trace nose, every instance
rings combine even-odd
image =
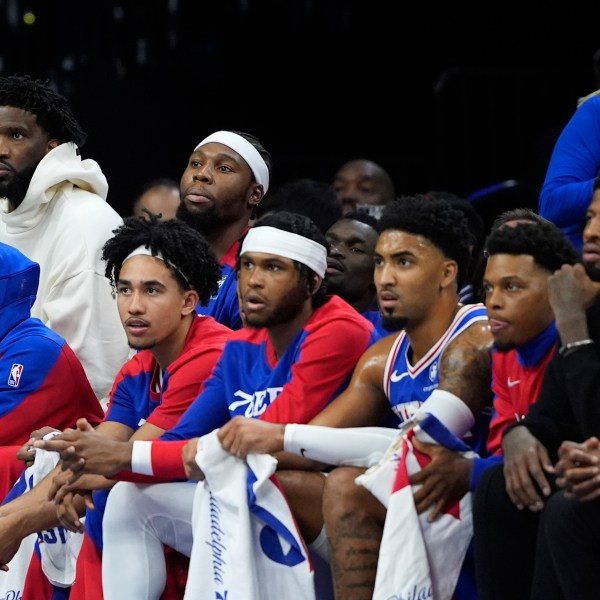
[[[596,215],[589,218],[586,223],[583,233],[584,242],[588,242],[597,241],[600,239],[600,215]]]
[[[498,290],[494,289],[486,291],[485,296],[484,303],[487,308],[500,308],[502,305],[502,297]]]
[[[128,312],[133,315],[138,315],[143,313],[145,309],[144,306],[142,294],[138,291],[134,291],[129,297],[129,301]]]
[[[393,285],[396,282],[394,274],[394,270],[390,264],[384,263],[376,265],[374,272],[374,280],[377,288],[380,288]]]
[[[207,163],[203,163],[195,168],[193,174],[193,179],[203,181],[210,181],[212,178],[212,173],[210,165]]]
[[[341,249],[343,243],[334,241],[330,241],[330,248],[329,255],[333,257],[343,258],[345,256]]]

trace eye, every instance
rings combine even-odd
[[[228,173],[229,172],[233,172],[231,168],[229,166],[225,165],[219,165],[217,168],[219,171]]]
[[[125,295],[129,293],[131,289],[126,286],[121,285],[117,287],[117,294],[121,295]]]
[[[159,292],[160,291],[156,288],[152,287],[148,287],[147,289],[147,293],[152,296],[153,295],[157,295]]]
[[[24,139],[24,135],[20,132],[15,131],[15,132],[12,133],[11,136],[13,139],[18,140]]]
[[[280,271],[281,269],[281,267],[279,265],[275,264],[271,264],[268,266],[268,270],[274,272]]]
[[[356,246],[354,246],[350,248],[350,251],[353,253],[364,254],[366,253],[364,249],[360,247]]]

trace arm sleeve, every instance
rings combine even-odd
[[[274,423],[308,423],[334,398],[346,387],[351,377],[354,367],[371,342],[371,331],[349,322],[334,320],[308,335],[303,342],[298,360],[291,368],[291,378],[277,398],[259,418]]]
[[[369,467],[379,462],[394,439],[398,437],[399,431],[394,429],[378,427],[336,428],[299,424],[290,424],[285,426],[284,439],[284,450],[304,457],[308,459],[331,465],[350,465],[360,467]]]
[[[594,179],[598,174],[600,163],[600,98],[591,98],[577,109],[559,136],[553,150],[539,198],[539,214],[557,224],[568,234],[574,227],[582,230],[586,212],[592,197]]]

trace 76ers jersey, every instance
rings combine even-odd
[[[410,419],[420,406],[439,385],[439,362],[443,352],[450,342],[471,325],[478,321],[488,321],[487,313],[484,304],[479,303],[461,306],[451,324],[442,336],[416,364],[412,365],[409,360],[410,341],[405,331],[401,331],[395,341],[389,354],[384,373],[384,388],[393,410],[401,422]]]

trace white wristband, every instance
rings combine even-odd
[[[144,440],[135,440],[133,443],[131,461],[132,466],[131,471],[139,474],[152,476],[154,474],[152,469],[151,452],[152,442]]]
[[[284,430],[284,450],[329,465],[350,465],[360,467],[368,467],[378,462],[386,451],[391,443],[398,435],[398,429],[377,427],[337,428],[298,424],[287,424]]]
[[[424,419],[428,414],[434,416],[451,432],[461,439],[472,428],[475,422],[474,416],[470,409],[459,397],[445,390],[435,389],[420,407],[415,414],[415,419],[418,421]]]

